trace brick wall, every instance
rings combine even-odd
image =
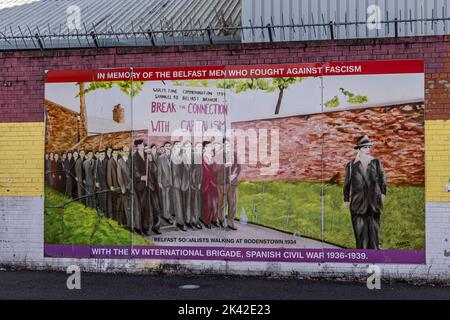
[[[59,153],[70,150],[75,145],[79,142],[79,137],[80,137],[78,128],[79,122],[78,120],[79,114],[72,111],[64,107],[50,101],[46,100],[45,105],[47,112],[46,120],[49,130],[46,130],[46,139],[47,143],[46,148],[46,153],[55,152]]]
[[[44,85],[45,70],[56,69],[80,69],[126,67],[151,67],[248,64],[320,62],[334,61],[408,59],[425,59],[427,91],[427,119],[450,119],[450,109],[447,95],[450,86],[448,72],[450,67],[449,54],[449,46],[450,36],[409,38],[364,40],[301,42],[266,44],[227,45],[213,46],[187,46],[103,49],[7,52],[0,52],[1,67],[0,84],[5,80],[13,81],[11,87],[0,86],[0,122],[33,121],[43,121]]]
[[[368,135],[375,144],[373,155],[381,160],[386,173],[389,185],[418,186],[424,186],[424,106],[419,104],[376,108],[303,116],[297,116],[278,119],[262,120],[234,123],[232,129],[248,131],[254,128],[272,130],[278,130],[282,141],[279,146],[279,162],[280,168],[276,176],[268,176],[268,180],[294,180],[320,182],[323,180],[343,183],[345,178],[345,168],[349,160],[354,158],[354,140],[362,132]],[[261,163],[254,165],[245,165],[241,178],[247,180],[261,180]],[[323,144],[321,130],[323,126],[324,130]],[[249,158],[247,149],[246,159]],[[255,129],[255,138],[257,133]]]
[[[44,168],[43,164],[44,148],[44,89],[45,69],[83,69],[129,67],[152,67],[255,64],[404,59],[424,59],[426,74],[425,88],[426,94],[426,130],[427,248],[427,266],[386,266],[383,271],[392,277],[403,278],[441,278],[450,279],[450,260],[444,257],[444,250],[450,250],[448,239],[450,228],[450,196],[443,189],[450,176],[447,169],[450,158],[446,153],[450,139],[450,125],[445,121],[450,119],[450,73],[450,36],[435,36],[410,38],[365,40],[327,41],[292,43],[203,46],[185,46],[162,47],[40,51],[0,52],[0,128],[2,135],[0,142],[0,197],[0,264],[4,263],[44,268],[58,268],[75,263],[81,263],[86,269],[100,271],[128,270],[137,272],[152,269],[211,271],[224,273],[285,274],[305,273],[326,276],[365,274],[364,266],[321,264],[317,265],[258,263],[203,262],[181,261],[176,263],[161,261],[76,261],[43,258],[43,184]],[[11,81],[12,86],[3,86],[3,81]]]

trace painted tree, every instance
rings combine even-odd
[[[79,141],[85,139],[88,135],[88,124],[87,113],[86,98],[86,94],[100,89],[109,90],[116,86],[124,93],[131,98],[137,96],[141,92],[143,88],[144,82],[120,81],[116,82],[91,82],[86,88],[86,83],[76,83],[79,88],[79,92],[76,97],[80,98],[80,116],[78,130],[79,128]]]
[[[112,89],[115,85],[125,94],[130,97],[135,97],[141,92],[143,88],[144,82],[119,81],[115,82],[91,82],[88,87],[84,90],[84,94],[101,89],[107,90]]]
[[[367,103],[368,101],[368,96],[358,95],[350,91],[343,88],[340,88],[341,93],[347,98],[347,102],[351,105],[355,105]],[[340,100],[338,95],[336,95],[325,103],[325,107],[330,108],[337,108],[341,105]]]
[[[273,78],[269,79],[257,78],[253,78],[234,80],[224,80],[214,81],[216,87],[222,89],[233,90],[237,93],[245,92],[251,90],[259,90],[270,93],[278,92],[278,97],[275,109],[275,114],[279,114],[281,110],[284,94],[287,89],[293,85],[299,83],[306,78],[294,77],[291,78]],[[184,86],[201,87],[207,87],[211,84],[206,80],[192,80],[188,81],[174,81],[173,84],[179,86],[186,85]]]
[[[78,84],[79,88],[79,92],[78,96],[80,100],[80,115],[78,121],[78,141],[81,141],[87,137],[88,135],[87,124],[88,126],[87,119],[87,110],[85,92],[85,83],[80,83]]]
[[[219,81],[219,88],[234,89],[236,93],[245,92],[249,90],[260,90],[265,92],[270,93],[278,92],[278,97],[277,102],[275,108],[275,114],[277,115],[280,113],[284,96],[285,91],[290,87],[295,84],[302,82],[306,78],[296,77],[289,78],[282,78],[260,79],[251,78],[247,79],[239,80],[227,80]]]
[[[301,83],[305,78],[298,77],[294,78],[275,78],[267,79],[253,78],[234,80],[236,79],[224,80],[216,80],[211,82],[207,80],[199,80],[173,81],[172,83],[177,86],[204,87],[208,87],[212,85],[222,89],[233,90],[237,93],[245,92],[249,90],[260,90],[269,93],[278,92],[278,97],[275,109],[276,116],[280,113],[285,91],[290,87],[298,83]],[[345,97],[347,97],[347,102],[352,105],[368,103],[368,98],[369,97],[355,94],[341,87],[340,90]],[[338,108],[341,104],[338,94],[324,104],[326,108]]]

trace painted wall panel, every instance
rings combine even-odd
[[[450,118],[448,92],[448,40],[444,37],[416,37],[397,40],[381,39],[374,42],[367,40],[355,42],[312,42],[307,45],[301,43],[230,46],[217,46],[207,50],[195,47],[177,48],[166,48],[163,53],[155,49],[132,49],[125,51],[118,49],[107,49],[99,51],[81,51],[27,52],[1,53],[2,69],[0,81],[11,81],[11,86],[0,86],[0,121],[6,123],[37,121],[42,129],[39,142],[41,151],[43,146],[44,92],[43,70],[72,68],[76,66],[83,69],[107,67],[127,67],[132,61],[137,67],[154,66],[184,66],[222,63],[228,65],[247,63],[252,64],[336,61],[359,61],[391,59],[425,59],[425,64],[426,132],[427,159],[426,192],[427,199],[426,214],[426,239],[427,265],[422,266],[402,265],[382,265],[384,275],[395,278],[448,279],[450,266],[448,236],[450,204],[444,188],[449,178],[446,169],[446,156],[441,154],[442,150],[431,150],[435,140],[438,147],[446,141],[447,127],[444,123]],[[291,275],[296,272],[307,275],[334,276],[365,276],[366,265],[340,264],[307,264],[244,262],[226,262],[184,261],[152,260],[134,261],[99,259],[85,260],[44,258],[42,253],[44,232],[43,198],[1,197],[0,235],[2,246],[0,262],[7,265],[24,265],[31,268],[61,268],[76,263],[91,271],[109,271],[126,270],[132,272],[148,272],[152,270],[170,270],[174,272],[193,270],[200,273],[210,271],[214,272],[244,274],[276,274]],[[3,151],[13,153],[17,148],[9,147]],[[434,162],[442,168],[438,171],[433,169]],[[20,126],[17,132],[25,130]],[[436,153],[430,156],[429,151]],[[43,150],[39,157],[43,158]],[[95,55],[95,62],[91,59]]]

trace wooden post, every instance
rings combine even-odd
[[[87,121],[87,109],[85,95],[84,91],[85,89],[85,84],[83,83],[79,83],[80,93],[80,113],[78,121],[79,142],[86,138],[88,136]]]

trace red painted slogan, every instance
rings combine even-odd
[[[194,79],[230,79],[253,78],[266,78],[307,77],[361,75],[392,74],[424,73],[424,64],[423,60],[389,60],[385,61],[341,62],[298,64],[268,65],[234,66],[211,66],[189,67],[167,68],[129,68],[90,70],[47,71],[46,83],[79,82],[97,82],[124,81],[128,80],[141,81],[181,80]]]

